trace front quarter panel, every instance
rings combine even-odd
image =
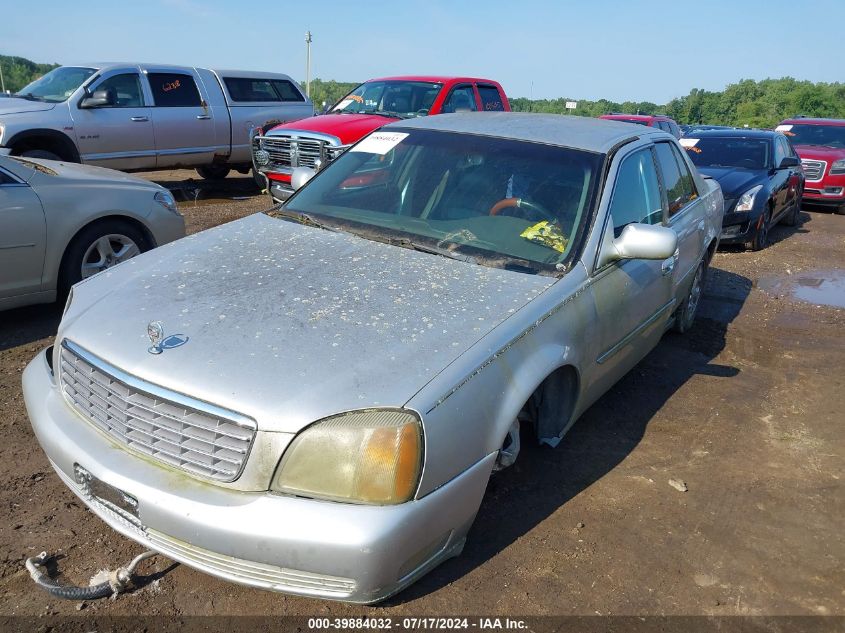
[[[541,382],[558,367],[569,364],[577,370],[586,355],[595,353],[586,334],[589,322],[589,302],[582,296],[589,291],[585,269],[578,265],[564,277],[492,331],[467,351],[413,397],[406,405],[420,412],[424,423],[426,459],[418,494],[421,498],[446,483],[475,463],[500,449],[506,434],[523,405]],[[574,419],[574,415],[564,423],[567,428]]]

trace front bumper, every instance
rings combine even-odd
[[[289,593],[361,603],[377,602],[407,586],[441,562],[460,553],[467,533],[478,509],[496,456],[494,452],[425,498],[394,506],[365,506],[296,498],[261,492],[243,492],[208,484],[181,472],[132,455],[110,441],[66,404],[42,351],[26,368],[22,377],[25,402],[35,435],[61,479],[91,510],[118,532],[168,557],[205,572],[237,583]],[[75,474],[80,467],[102,482],[132,497],[137,504],[134,517],[104,502]]]
[[[752,241],[756,235],[761,214],[753,212],[728,212],[724,215],[720,239],[720,245],[740,244],[744,244]]]

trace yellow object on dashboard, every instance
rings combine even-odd
[[[558,224],[552,223],[544,220],[525,229],[520,236],[530,241],[535,242],[562,253],[566,250],[568,240],[563,234]]]

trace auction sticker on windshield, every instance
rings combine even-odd
[[[680,145],[686,148],[694,147],[699,141],[699,139],[693,138],[680,138],[679,141]]]
[[[404,139],[409,135],[407,133],[389,132],[377,132],[372,134],[354,147],[349,151],[356,152],[363,152],[381,155],[384,155],[400,143]]]
[[[789,124],[782,124],[777,126],[776,125],[775,131],[783,132],[787,132],[793,129],[793,125]]]

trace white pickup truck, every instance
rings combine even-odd
[[[246,174],[252,166],[250,136],[252,128],[301,119],[314,114],[313,104],[289,76],[275,73],[223,70],[144,64],[96,64],[58,67],[9,97],[0,97],[0,146],[19,156],[52,159],[102,166],[128,171],[193,167],[205,178],[222,179],[233,169]]]

